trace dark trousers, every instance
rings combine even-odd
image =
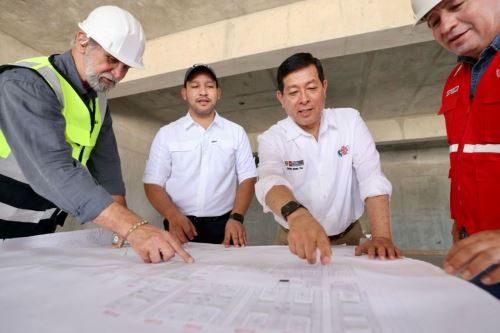
[[[58,225],[63,226],[65,220],[68,214],[59,210],[58,209],[54,215],[51,218],[39,221],[38,223],[32,223],[22,222],[8,221],[0,220],[0,239],[4,239],[24,237],[39,235],[45,234],[54,233]]]
[[[495,268],[499,266],[497,265],[492,265],[473,279],[470,282],[481,288],[491,294],[495,297],[500,300],[500,283],[498,283],[491,285],[487,285],[483,284],[480,280],[482,276],[483,276],[494,269]]]
[[[53,203],[42,197],[33,190],[30,185],[0,174],[0,202],[21,209],[38,211],[42,212],[56,207]],[[56,209],[50,217],[35,223],[24,221],[0,220],[0,239],[24,237],[52,233],[56,230],[57,225],[63,225],[67,214],[59,209]]]
[[[229,212],[221,216],[211,217],[206,217],[186,216],[193,224],[199,236],[195,236],[192,242],[208,243],[217,244],[221,244],[224,239],[225,227],[231,213]],[[166,218],[163,222],[164,224],[165,230],[169,231],[169,222]]]

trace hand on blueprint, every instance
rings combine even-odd
[[[296,210],[294,214],[289,216],[288,223],[290,228],[288,235],[288,245],[291,252],[302,259],[307,259],[308,264],[314,264],[316,261],[316,250],[320,249],[320,260],[321,264],[328,264],[331,259],[331,246],[327,235],[324,229],[313,217],[306,209]]]
[[[500,230],[490,230],[476,233],[471,236],[456,242],[450,250],[445,259],[444,268],[447,273],[454,274],[463,268],[462,277],[470,280],[486,269],[493,265],[497,264],[498,266],[482,277],[481,282],[485,284],[492,284],[500,282],[500,248]]]
[[[183,214],[179,213],[173,218],[168,220],[169,222],[169,232],[176,237],[183,244],[184,244],[191,240],[198,235],[195,227],[191,221]]]
[[[392,239],[384,237],[372,237],[372,239],[365,242],[361,244],[355,248],[355,255],[358,256],[362,255],[363,253],[368,254],[369,259],[373,259],[377,258],[382,259],[394,259],[403,257],[402,253],[393,243]]]
[[[174,257],[175,253],[179,254],[185,262],[190,263],[194,262],[194,260],[189,253],[184,250],[178,240],[168,232],[148,224],[142,226],[129,235],[128,242],[146,263],[156,263],[169,260]]]
[[[227,222],[225,228],[225,232],[224,239],[223,243],[225,247],[229,247],[232,240],[233,245],[236,247],[242,246],[246,246],[247,242],[245,229],[242,223],[230,218]]]

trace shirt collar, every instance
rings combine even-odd
[[[481,52],[479,59],[476,59],[471,57],[465,56],[458,56],[457,62],[461,62],[466,63],[473,65],[478,62],[478,60],[485,56],[486,55],[492,50],[496,53],[500,47],[500,34],[497,34],[497,35],[489,46]]]
[[[186,130],[190,128],[190,127],[194,125],[198,125],[199,127],[199,124],[194,121],[189,112],[184,117],[182,122],[183,126]],[[209,127],[216,126],[220,127],[222,130],[224,127],[223,118],[219,116],[217,111],[215,111],[215,116],[213,121]]]
[[[295,123],[291,117],[287,117],[283,122],[283,124],[286,130],[286,137],[288,141],[292,141],[300,136],[313,136],[304,130],[299,126]],[[330,117],[325,117],[325,113],[323,109],[321,116],[319,133],[320,135],[326,131],[330,127],[335,127],[334,121]]]
[[[64,53],[59,55],[52,55],[50,58],[54,66],[58,71],[66,80],[72,84],[78,94],[82,96],[86,96],[89,100],[90,99],[96,98],[97,94],[92,88],[86,89],[81,80],[74,61],[71,51],[68,51]]]

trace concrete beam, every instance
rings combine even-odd
[[[367,122],[367,125],[374,139],[377,144],[392,144],[412,142],[440,140],[446,137],[446,131],[444,117],[435,115],[420,115],[418,116],[401,117],[379,120],[372,120]]]
[[[414,142],[424,142],[442,140],[446,138],[446,130],[444,121],[444,117],[435,115],[421,115],[417,116],[399,117],[394,118],[368,121],[366,123],[377,145],[394,144],[398,144]],[[257,136],[261,133],[248,133],[249,139],[254,152],[258,150]]]
[[[426,27],[412,28],[413,19],[409,1],[379,0],[309,0],[271,9],[232,19],[222,21],[148,41],[144,58],[146,69],[142,71],[131,70],[124,81],[111,93],[110,98],[119,97],[180,85],[186,68],[195,63],[211,63],[220,77],[277,67],[282,60],[294,52],[309,51],[319,58],[328,58],[410,44],[431,40],[432,36]]]

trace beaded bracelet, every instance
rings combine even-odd
[[[142,226],[149,223],[147,220],[143,220],[133,225],[127,232],[124,237],[124,240],[127,240],[128,236],[137,229]]]

